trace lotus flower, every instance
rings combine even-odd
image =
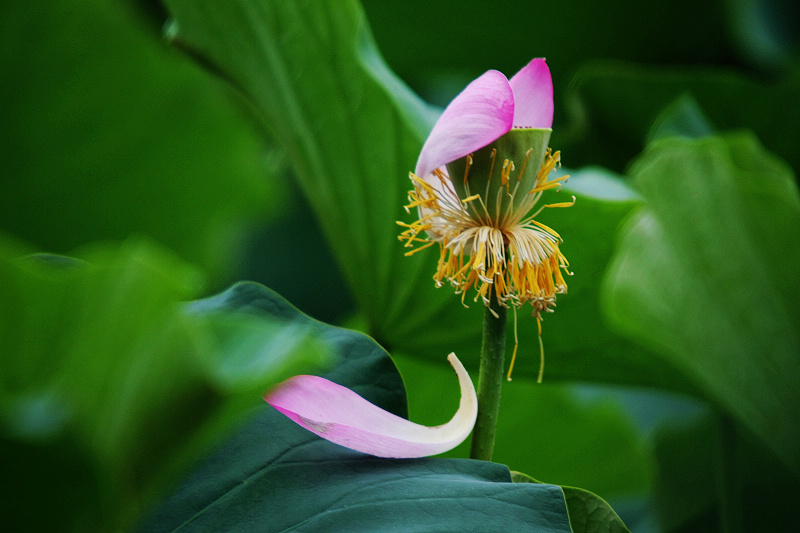
[[[569,264],[559,249],[560,235],[534,218],[543,207],[569,207],[575,201],[545,205],[531,213],[545,190],[559,188],[567,176],[548,180],[549,173],[559,164],[560,154],[547,148],[553,117],[553,90],[551,76],[544,59],[534,59],[509,81],[501,72],[490,70],[469,84],[446,108],[432,130],[422,149],[414,172],[410,174],[413,186],[406,209],[418,208],[419,219],[410,224],[397,222],[406,229],[400,237],[407,247],[418,246],[407,255],[439,243],[440,258],[434,280],[439,287],[447,280],[463,297],[472,287],[487,307],[494,296],[502,305],[519,307],[530,302],[538,321],[541,311],[551,311],[557,294],[566,292],[567,287],[561,272]]]
[[[443,453],[460,444],[471,432],[477,416],[477,397],[469,376],[455,354],[449,354],[448,359],[456,372],[460,383],[461,395],[459,408],[451,420],[442,426],[428,427],[413,423],[377,407],[353,391],[323,378],[315,376],[303,375],[290,378],[265,395],[264,399],[279,411],[304,428],[331,442],[365,453],[380,457],[393,458],[415,458]]]

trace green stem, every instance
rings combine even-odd
[[[506,322],[506,308],[498,303],[496,299],[492,299],[491,306],[485,309],[484,318],[482,346],[477,392],[478,402],[478,414],[472,437],[470,457],[475,459],[490,461],[492,457],[499,408],[501,388],[504,366]]]

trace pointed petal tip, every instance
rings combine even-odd
[[[552,127],[554,107],[553,102],[553,87],[551,74],[544,58],[534,58],[516,74],[509,81],[514,94],[515,104],[515,112],[512,126],[519,128],[542,128],[547,129]]]
[[[415,458],[444,453],[461,443],[470,433],[477,417],[477,398],[473,384],[463,366],[453,353],[447,357],[458,376],[461,392],[461,398],[458,410],[452,419],[444,425],[431,427],[416,424],[379,408],[351,390],[322,378],[314,376],[296,376],[287,380],[265,395],[264,399],[280,412],[304,428],[331,442],[365,453],[381,457],[394,458]]]
[[[513,124],[514,110],[514,98],[512,90],[505,75],[495,70],[489,70],[471,83],[451,101],[434,126],[421,150],[415,173],[423,179],[436,169],[477,150],[492,142],[510,130]]]

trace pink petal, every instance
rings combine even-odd
[[[473,428],[477,414],[477,397],[469,376],[455,354],[449,354],[448,359],[457,373],[461,390],[460,405],[454,417],[444,425],[433,427],[419,425],[397,416],[374,405],[351,390],[320,377],[304,375],[289,378],[264,397],[267,402],[299,425],[325,439],[357,451],[381,457],[396,458],[417,458],[446,452],[464,441]]]
[[[414,173],[423,178],[439,167],[465,156],[489,144],[510,130],[514,114],[514,97],[507,78],[498,71],[490,70],[469,84],[447,107],[434,126],[421,151]]]
[[[509,82],[512,87],[515,103],[513,122],[513,128],[552,128],[554,107],[553,102],[553,88],[551,75],[544,58],[536,58],[518,72]]]

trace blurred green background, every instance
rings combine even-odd
[[[2,489],[19,493],[5,519],[15,524],[46,479],[81,479],[74,505],[102,496],[104,483],[126,485],[125,524],[147,504],[130,504],[131,494],[157,495],[253,403],[234,399],[253,392],[253,383],[231,385],[225,392],[187,352],[218,353],[207,324],[187,323],[173,308],[181,302],[208,296],[243,278],[265,284],[317,320],[364,330],[391,352],[406,382],[412,421],[442,424],[456,407],[455,384],[444,355],[455,349],[474,373],[480,310],[463,311],[454,296],[433,290],[431,255],[406,260],[394,238],[409,170],[436,112],[413,97],[441,108],[471,80],[492,67],[510,76],[533,57],[546,57],[554,78],[556,112],[551,143],[572,175],[568,192],[579,197],[575,209],[546,220],[566,238],[563,249],[577,274],[556,314],[544,321],[548,361],[544,386],[533,383],[535,335],[521,312],[521,370],[505,388],[495,460],[546,482],[583,487],[609,500],[632,531],[794,531],[800,522],[790,505],[799,496],[796,398],[800,235],[796,182],[800,161],[800,9],[792,0],[601,2],[363,1],[363,18],[357,2],[325,2],[316,16],[289,18],[289,9],[269,11],[264,40],[284,54],[284,64],[262,68],[250,27],[220,16],[221,32],[205,39],[181,2],[102,0],[5,3],[0,10],[0,163],[0,296],[4,465],[33,480],[21,490],[8,477]],[[172,396],[206,401],[199,413],[164,412],[198,432],[175,430],[181,453],[153,457],[150,448],[116,449],[130,434],[147,441],[147,423],[98,443],[103,424],[131,412],[123,399],[98,413],[83,407],[76,428],[51,400],[87,350],[115,360],[148,400],[122,395],[142,412]],[[16,258],[38,252],[74,256],[95,265],[100,274],[55,273]],[[140,338],[157,353],[172,353],[151,383],[135,362],[149,359],[123,339]],[[127,465],[100,482],[84,471],[100,455],[100,465]],[[280,93],[311,117],[300,133]],[[118,330],[121,323],[130,329],[84,346],[76,337]],[[92,390],[110,373],[104,361],[84,383]],[[311,369],[325,359],[322,348],[303,348]],[[190,369],[179,383],[167,382],[176,367]],[[199,427],[213,415],[220,433]],[[156,480],[136,478],[139,465]],[[351,123],[354,141],[337,127]],[[110,319],[100,299],[120,314]],[[382,70],[381,56],[398,79]],[[351,102],[365,117],[347,113]],[[736,238],[717,240],[728,228]],[[689,236],[676,243],[663,235]],[[465,457],[463,446],[448,455]]]

